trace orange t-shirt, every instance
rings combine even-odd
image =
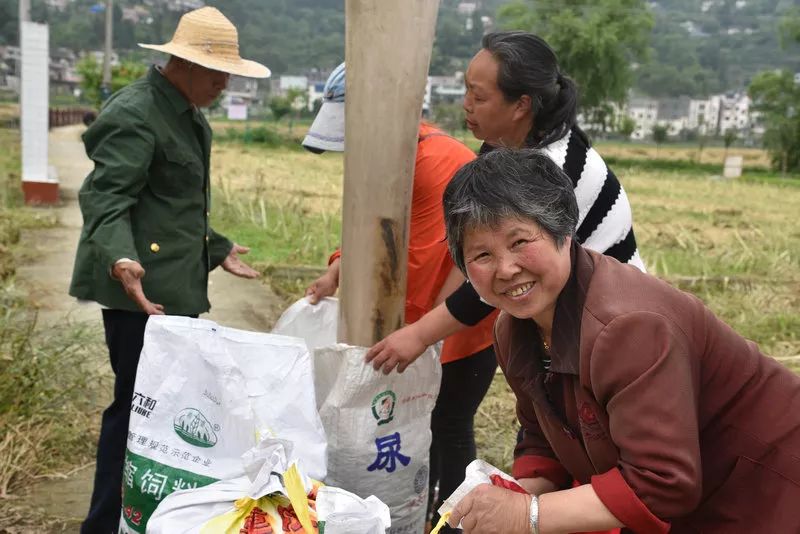
[[[435,300],[454,264],[447,249],[442,201],[444,190],[455,173],[464,165],[477,157],[468,147],[436,128],[424,122],[420,124],[413,185],[410,223],[405,321],[408,325],[418,320],[432,308]],[[495,312],[476,325],[447,338],[443,344],[442,363],[461,359],[487,347],[492,343],[492,328],[498,312]],[[329,261],[339,256],[338,250]]]

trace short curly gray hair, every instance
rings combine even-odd
[[[573,237],[578,221],[578,209],[572,182],[553,160],[538,150],[518,150],[501,148],[494,150],[467,164],[458,171],[446,188],[443,199],[445,223],[449,250],[456,265],[462,272],[466,272],[463,250],[464,238],[467,231],[474,228],[494,227],[507,219],[517,219],[533,221],[554,240],[558,248],[563,245],[567,237]]]

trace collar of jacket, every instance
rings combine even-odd
[[[155,65],[152,65],[147,74],[148,81],[161,91],[170,103],[177,114],[180,115],[193,107],[191,104],[178,90],[158,69]]]
[[[549,371],[555,373],[579,375],[580,363],[580,337],[582,313],[594,268],[594,264],[588,252],[573,239],[570,251],[571,263],[571,273],[557,300],[552,331],[552,342],[550,350],[551,363]],[[539,330],[531,320],[512,318],[511,340],[508,364],[508,370],[511,375],[530,378],[543,371],[540,363],[542,355],[542,342]],[[531,358],[531,349],[536,354],[537,358]]]

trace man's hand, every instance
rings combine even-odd
[[[372,364],[376,371],[382,368],[384,374],[390,374],[395,367],[400,374],[426,350],[428,345],[417,332],[417,322],[394,332],[372,347],[365,356],[365,361]]]
[[[112,269],[112,276],[121,282],[125,291],[129,298],[135,302],[140,309],[149,315],[164,315],[164,309],[162,305],[153,303],[146,298],[143,291],[141,281],[145,274],[145,271],[139,262],[133,261],[124,261],[115,264]]]
[[[310,303],[314,305],[318,303],[323,298],[334,295],[339,286],[339,274],[340,258],[336,258],[329,266],[326,272],[309,286],[306,290],[305,294],[309,299]]]
[[[250,249],[246,247],[234,243],[230,252],[221,265],[224,270],[236,276],[249,279],[257,278],[259,275],[258,271],[253,269],[241,260],[238,256],[243,255],[248,253]]]
[[[453,510],[448,522],[452,528],[456,528],[460,521],[464,534],[528,534],[530,530],[528,517],[531,497],[520,493],[486,484],[481,484],[476,487],[463,498]]]

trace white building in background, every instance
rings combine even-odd
[[[6,46],[4,47],[0,47],[0,59],[3,61],[12,62],[16,62],[21,61],[21,49],[17,46]]]
[[[687,129],[696,131],[701,135],[716,135],[718,128],[721,100],[720,96],[713,96],[708,99],[692,99],[690,102],[687,121]]]
[[[470,17],[474,14],[478,7],[477,2],[461,2],[457,7],[457,12],[462,15]]]
[[[135,24],[142,22],[149,24],[153,22],[153,18],[150,11],[147,7],[141,5],[137,5],[132,7],[122,7],[122,20],[130,21]]]
[[[633,119],[636,124],[636,127],[630,138],[637,140],[642,140],[652,135],[653,129],[657,122],[658,114],[658,101],[654,99],[638,97],[631,98],[627,104],[626,115]]]
[[[98,64],[102,65],[104,61],[104,57],[105,53],[104,51],[92,51],[87,54],[91,55]],[[119,65],[119,58],[118,53],[112,50],[110,60],[111,66],[115,66]]]
[[[279,89],[283,95],[284,94],[292,89],[304,91],[308,88],[308,79],[306,76],[292,75],[282,75],[279,79]]]
[[[636,128],[631,138],[637,140],[648,139],[652,134],[653,128],[657,125],[666,127],[670,137],[680,136],[690,132],[706,136],[719,136],[730,130],[735,131],[745,138],[751,139],[763,135],[764,128],[751,108],[753,103],[745,92],[712,95],[706,99],[692,99],[685,97],[662,99],[655,99],[640,97],[632,97],[620,112],[635,120]]]
[[[461,102],[466,92],[463,79],[463,73],[458,72],[453,76],[429,76],[426,88],[426,96],[431,106],[434,106],[439,103],[454,103]]]
[[[45,4],[50,8],[59,11],[64,11],[70,3],[74,2],[74,0],[46,0]]]
[[[230,105],[245,104],[250,105],[259,102],[258,91],[258,80],[256,79],[237,76],[231,76],[222,100],[222,105],[227,108]]]
[[[659,99],[658,106],[657,124],[667,128],[667,136],[674,137],[680,135],[687,127],[690,104],[691,100],[687,97]]]
[[[724,134],[727,130],[742,131],[747,131],[750,127],[750,111],[751,101],[749,97],[746,93],[735,93],[721,96],[720,114],[718,132],[720,134]]]

